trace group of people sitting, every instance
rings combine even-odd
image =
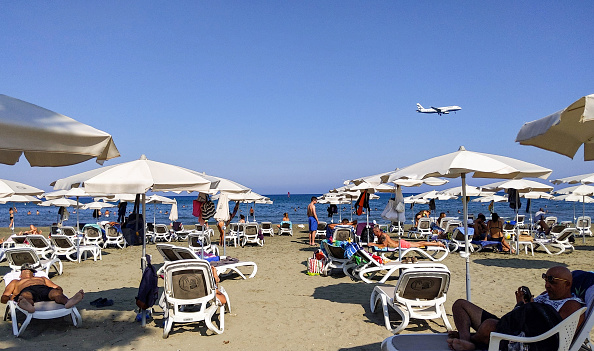
[[[485,215],[480,212],[477,217],[474,221],[473,226],[474,230],[473,241],[493,241],[500,242],[502,247],[502,252],[508,252],[513,249],[510,246],[505,239],[505,236],[503,230],[504,223],[497,213],[492,213],[491,220],[487,221]]]

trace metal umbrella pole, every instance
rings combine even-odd
[[[469,246],[470,244],[468,236],[468,221],[464,219],[463,224],[464,228],[465,244],[465,251],[463,257],[465,258],[466,266],[466,296],[469,303],[471,300],[471,292],[470,271]],[[463,212],[463,218],[467,218],[468,209],[466,199],[466,173],[461,173],[462,185],[462,190]]]
[[[146,227],[146,193],[143,193],[141,197],[142,197],[142,208],[143,218],[142,237],[141,235],[142,241],[142,252],[141,266],[143,274],[147,266],[146,255],[146,235],[145,231]],[[140,311],[142,316],[141,323],[141,327],[146,327],[146,310],[141,309]]]

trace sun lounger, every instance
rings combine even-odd
[[[359,257],[361,260],[361,264],[353,263],[358,259],[351,257],[342,267],[345,274],[357,280],[360,280],[369,284],[382,284],[392,277],[393,278],[398,278],[403,269],[408,269],[412,267],[448,269],[444,264],[434,262],[410,263],[405,263],[397,261],[393,261],[382,263],[377,260],[370,254],[363,249],[356,252],[355,256]],[[379,281],[373,280],[377,275],[382,277]],[[402,253],[408,253],[405,249]]]
[[[166,265],[164,271],[164,289],[162,301],[162,307],[164,311],[164,323],[163,338],[168,338],[174,323],[191,323],[204,321],[208,328],[218,334],[224,333],[224,317],[225,311],[230,312],[229,298],[223,289],[219,287],[219,291],[225,295],[227,302],[223,306],[216,297],[216,283],[210,266],[207,261],[197,260],[180,260]],[[218,309],[218,328],[213,322],[214,316]]]
[[[574,249],[573,245],[569,241],[569,236],[578,234],[578,230],[575,228],[570,228],[562,226],[554,226],[550,232],[552,237],[549,239],[534,239],[533,243],[536,245],[536,249],[541,248],[547,253],[551,255],[558,255],[564,252],[569,248],[571,253]],[[558,251],[551,251],[551,249],[555,249]],[[558,230],[562,230],[559,233]]]
[[[216,269],[219,276],[227,275],[233,272],[236,273],[244,279],[253,278],[257,272],[257,266],[254,262],[244,261],[240,261],[237,259],[224,256],[218,256],[211,255],[203,258],[206,260]],[[188,248],[180,247],[173,247],[173,252],[181,259],[201,259],[201,253]],[[247,278],[244,273],[239,270],[239,267],[250,267],[253,269]]]
[[[7,308],[10,308],[10,315],[12,322],[12,327],[14,336],[19,337],[25,330],[33,318],[34,319],[39,319],[43,320],[61,318],[69,315],[75,327],[80,327],[82,323],[82,318],[76,307],[67,308],[63,305],[52,301],[41,301],[35,303],[35,312],[31,313],[19,307],[15,301],[9,300]],[[25,319],[19,326],[18,317],[18,313],[21,313],[25,315]]]
[[[40,259],[51,259],[55,254],[55,250],[52,246],[50,242],[44,236],[40,235],[27,235],[27,241],[32,249],[33,248]]]
[[[87,254],[90,253],[93,257],[94,261],[97,261],[97,259],[102,260],[102,255],[101,248],[96,245],[75,245],[70,238],[64,235],[53,235],[50,240],[53,244],[55,251],[55,256],[65,256],[69,260],[74,262],[76,261],[80,262],[82,256],[85,260],[87,258]]]
[[[22,247],[20,248],[12,248],[5,251],[9,266],[11,270],[19,272],[22,265],[26,263],[30,264],[36,269],[40,269],[45,271],[46,275],[49,275],[49,270],[53,266],[59,276],[62,274],[63,270],[62,262],[57,257],[55,258],[44,260],[40,260],[33,248],[27,247]]]
[[[371,313],[375,312],[378,302],[381,302],[385,325],[388,330],[397,333],[406,328],[411,318],[416,319],[433,319],[442,318],[447,330],[452,330],[445,311],[446,294],[449,287],[450,273],[446,266],[439,268],[432,267],[423,268],[410,266],[402,268],[402,272],[395,286],[376,286],[371,294],[370,301]],[[393,309],[400,315],[401,319],[400,325],[393,330],[389,317],[388,307]]]

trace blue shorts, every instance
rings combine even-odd
[[[317,231],[318,227],[318,223],[315,217],[311,216],[309,218],[308,216],[309,224],[309,230],[310,232]]]

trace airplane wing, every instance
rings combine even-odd
[[[437,111],[437,113],[442,114],[440,113],[444,113],[441,108],[431,106],[431,108]]]

